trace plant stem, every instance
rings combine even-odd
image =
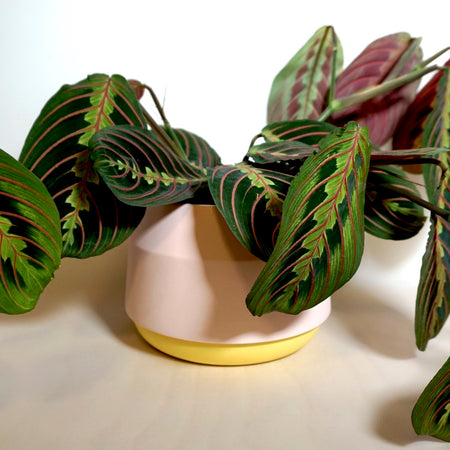
[[[143,85],[144,88],[149,92],[156,107],[160,116],[164,123],[164,125],[170,125],[165,115],[164,110],[158,98],[155,93],[151,87],[147,85]]]
[[[327,120],[333,113],[366,101],[401,87],[418,79],[431,72],[442,69],[437,65],[427,67],[430,63],[449,50],[449,46],[432,56],[404,75],[397,76],[404,67],[406,63],[415,51],[420,43],[420,39],[413,39],[410,45],[383,82],[375,86],[368,87],[348,96],[335,99],[335,82],[333,79],[335,76],[335,53],[333,53],[332,65],[333,65],[331,77],[329,100],[327,108],[321,114],[318,120],[323,121]]]
[[[318,119],[318,121],[325,121],[330,117],[333,112],[336,112],[329,106],[327,106],[323,112],[320,115]]]
[[[440,216],[446,220],[450,222],[450,211],[439,207],[417,195],[416,195],[409,191],[400,187],[389,184],[380,184],[379,186],[381,187],[397,193],[401,195],[419,205],[427,209],[433,213]]]
[[[423,61],[421,65],[424,67],[428,65],[439,57],[445,53],[450,50],[450,47],[446,47],[430,57],[427,60]]]
[[[253,147],[258,139],[263,137],[263,135],[264,134],[260,133],[258,134],[251,139],[253,140],[251,140],[249,148]]]
[[[405,68],[408,63],[411,59],[419,46],[422,40],[421,38],[413,38],[410,42],[407,49],[405,50],[397,61],[394,66],[389,72],[383,82],[399,77]],[[414,69],[416,69],[419,67],[425,67],[429,64],[421,64]]]
[[[441,173],[440,182],[444,180],[446,172],[448,169],[447,165],[442,161],[438,159],[431,157],[426,157],[418,155],[402,155],[400,154],[396,155],[394,154],[401,151],[391,151],[389,152],[383,152],[379,156],[376,152],[372,152],[370,162],[372,166],[399,165],[412,165],[417,164],[421,165],[426,164],[431,164],[437,166],[441,169]],[[449,151],[446,149],[441,149],[444,151]]]
[[[143,112],[146,119],[149,125],[152,130],[162,142],[164,144],[168,146],[172,150],[180,157],[185,158],[184,154],[180,154],[178,149],[175,143],[169,136],[166,132],[153,118],[146,110],[143,106],[142,108]]]
[[[369,87],[361,90],[351,95],[334,100],[329,106],[330,111],[329,115],[332,113],[366,101],[401,87],[420,78],[429,73],[441,69],[436,65],[413,70],[412,71],[393,79],[388,80],[378,85]]]
[[[397,157],[390,155],[377,155],[373,153],[371,155],[371,165],[379,166],[384,165],[396,165],[433,164],[439,166],[444,173],[447,168],[445,164],[441,161],[435,158],[419,156],[400,155]]]
[[[160,126],[146,110],[142,107],[146,119],[151,128],[157,135],[177,156],[183,159],[187,159],[185,153],[164,112],[164,110],[155,93],[151,87],[147,85],[142,85],[149,92],[161,118],[164,124],[164,128]]]

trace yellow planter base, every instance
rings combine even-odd
[[[266,342],[245,344],[228,344],[204,343],[179,339],[159,334],[151,331],[135,324],[138,331],[147,342],[160,351],[174,357],[192,362],[211,365],[223,365],[228,366],[257,364],[271,361],[285,357],[295,352],[304,346],[314,335],[317,331],[318,327],[300,335],[280,340]]]

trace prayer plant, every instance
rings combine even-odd
[[[124,241],[136,228],[148,207],[181,202],[215,204],[240,242],[267,263],[246,299],[250,312],[258,316],[276,310],[294,315],[321,302],[354,276],[363,255],[365,231],[383,239],[406,239],[415,235],[428,220],[430,230],[417,292],[415,322],[417,347],[422,351],[443,326],[450,310],[450,170],[450,61],[442,66],[432,64],[442,52],[424,62],[419,40],[400,32],[374,41],[344,70],[342,47],[332,27],[321,27],[275,77],[268,101],[267,125],[255,136],[241,162],[223,166],[219,156],[201,136],[171,126],[154,92],[143,84],[115,75],[94,74],[77,83],[63,86],[45,105],[29,133],[18,161],[0,150],[0,312],[12,314],[30,311],[64,257],[84,258],[100,254]],[[449,358],[419,399],[412,415],[416,433],[433,435],[444,440],[450,440],[450,362]],[[408,175],[405,167],[413,164],[422,168],[425,197]],[[161,125],[142,107],[141,96],[148,91],[161,116]],[[432,79],[418,92],[420,78],[433,71]]]

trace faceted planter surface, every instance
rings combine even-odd
[[[275,312],[256,318],[246,309],[245,298],[265,263],[250,253],[238,242],[215,207],[211,206],[185,204],[181,205],[149,208],[142,222],[130,240],[127,276],[126,309],[141,335],[153,346],[163,352],[178,358],[198,363],[222,365],[238,365],[259,363],[281,358],[295,352],[311,339],[320,324],[325,321],[330,312],[330,299],[298,315],[288,315]]]

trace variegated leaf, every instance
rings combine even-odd
[[[419,40],[411,39],[409,34],[401,32],[380,38],[368,45],[363,51],[342,73],[337,79],[335,93],[337,99],[343,98],[356,93],[366,88],[380,84],[394,75],[402,75],[410,71],[420,63],[422,58],[421,48],[417,44]],[[351,120],[357,120],[360,124],[368,127],[371,141],[375,146],[380,146],[386,143],[392,136],[401,118],[409,105],[413,101],[419,82],[418,79],[402,87],[359,104],[344,109],[333,114],[331,119],[338,125],[344,124]],[[409,49],[413,49],[412,54],[407,53]],[[403,55],[408,55],[407,59],[402,58]]]
[[[265,164],[296,160],[302,161],[312,154],[316,147],[300,142],[290,141],[285,142],[281,141],[272,143],[270,142],[251,146],[246,154],[246,158],[258,164]]]
[[[448,317],[450,310],[450,224],[448,219],[434,213],[431,217],[431,223],[428,241],[423,259],[416,302],[415,322],[416,344],[419,349],[424,350],[429,340],[437,335]],[[424,145],[450,148],[450,70],[446,69],[439,83],[434,107],[425,124],[424,137]],[[443,178],[440,173],[440,169],[427,169],[425,179],[429,198],[437,207],[450,211],[450,151],[439,155],[439,159],[447,168]]]
[[[408,161],[415,162],[419,161],[420,158],[426,158],[435,160],[436,165],[439,166],[439,159],[441,154],[448,152],[448,148],[438,147],[427,147],[425,148],[397,149],[398,150],[373,150],[371,157],[372,164],[376,166],[397,164],[404,165],[408,164]]]
[[[450,358],[449,358],[426,387],[420,396],[412,412],[412,424],[417,434],[433,436],[444,441],[450,442]]]
[[[419,232],[426,220],[423,212],[423,208],[405,196],[409,193],[413,196],[420,196],[415,184],[409,181],[403,170],[395,166],[387,167],[370,167],[366,188],[365,217],[365,230],[376,237],[395,240],[407,239],[415,235]]]
[[[93,169],[89,156],[88,142],[97,131],[114,124],[133,124],[144,127],[145,123],[140,106],[133,91],[124,78],[118,75],[109,76],[100,74],[95,74],[73,85],[65,85],[47,102],[28,135],[20,157],[21,162],[40,178],[47,187],[59,210],[63,235],[63,256],[86,257],[100,254],[124,241],[139,223],[143,215],[143,210],[123,204],[117,200]]]
[[[335,126],[326,122],[323,122],[315,120],[301,119],[303,120],[298,120],[279,122],[269,124],[264,127],[261,132],[261,136],[268,142],[290,141],[298,141],[308,145],[315,146],[324,137],[336,130]]]
[[[394,134],[392,144],[393,149],[400,149],[421,148],[423,145],[423,134],[425,121],[433,109],[437,91],[437,85],[444,71],[439,70],[417,94],[413,101],[408,107]],[[448,60],[444,66],[450,67],[450,60]]]
[[[423,146],[428,147],[442,147],[450,150],[450,67],[442,70],[442,74],[437,83],[436,94],[433,100],[433,110],[427,115],[427,119],[424,123]],[[439,201],[439,196],[442,192],[442,176],[440,168],[427,166],[424,170],[425,183],[429,199],[434,202]],[[439,158],[444,162],[444,166],[448,161],[448,153],[446,154],[440,154]]]
[[[33,309],[42,291],[53,277],[54,272],[60,265],[62,243],[58,212],[56,206],[42,182],[32,173],[11,156],[0,149],[0,312],[12,314],[23,313]]]
[[[190,163],[201,169],[209,167],[215,167],[221,163],[220,156],[215,151],[204,139],[193,133],[182,129],[172,129],[177,140]]]
[[[259,315],[275,310],[295,314],[320,303],[351,278],[359,266],[364,246],[364,200],[365,186],[369,167],[370,149],[367,130],[352,121],[343,129],[320,140],[320,150],[305,161],[299,173],[292,182],[284,203],[279,235],[273,252],[247,298],[247,304],[252,314]]]
[[[180,202],[192,198],[202,186],[207,186],[207,179],[206,172],[186,160],[179,157],[159,140],[153,131],[131,126],[112,126],[97,133],[90,143],[91,149],[91,156],[95,170],[99,173],[116,197],[126,204],[143,207],[163,205]]]
[[[332,26],[326,26],[319,29],[276,76],[273,82],[268,102],[267,121],[269,123],[287,120],[304,119],[317,119],[324,108],[325,97],[329,89],[332,69],[333,52],[335,52],[337,71],[342,67],[343,57],[341,46]]]
[[[304,161],[312,152],[318,148],[318,142],[325,136],[336,130],[336,127],[327,123],[313,120],[304,119],[302,120],[281,122],[270,124],[264,127],[259,136],[265,139],[265,143],[251,146],[246,156],[247,160],[252,161],[256,164],[264,164],[265,168],[289,174],[296,174]]]
[[[232,231],[240,242],[252,253],[263,260],[267,260],[273,249],[278,232],[283,204],[292,176],[260,168],[256,168],[244,162],[233,166],[219,166],[208,171],[209,186],[216,205]]]

